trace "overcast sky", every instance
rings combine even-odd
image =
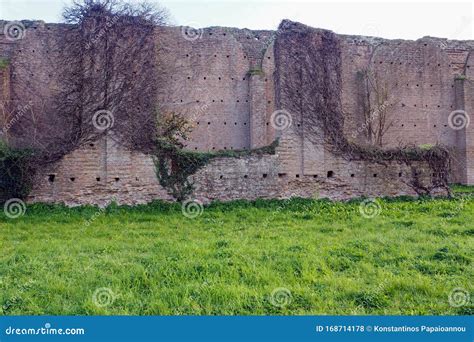
[[[334,1],[301,0],[291,1],[247,0],[240,1],[232,0],[207,1],[193,0],[149,0],[149,2],[156,2],[167,8],[172,16],[172,23],[178,25],[187,25],[195,27],[224,26],[254,29],[276,29],[280,21],[285,18],[303,23],[315,27],[330,29],[338,33],[377,36],[389,38],[417,39],[427,35],[454,39],[474,39],[473,29],[474,15],[472,2],[442,2],[436,3],[420,0],[414,2],[406,1],[397,2],[380,0],[376,2],[346,0],[342,2]],[[12,20],[25,19],[39,19],[49,22],[61,22],[61,9],[71,0],[0,0],[0,19]]]

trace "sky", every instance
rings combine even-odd
[[[289,19],[315,27],[333,30],[337,33],[376,36],[387,38],[418,39],[424,36],[429,36],[453,39],[474,39],[474,7],[472,2],[431,2],[422,0],[412,1],[403,0],[398,2],[381,0],[374,2],[348,0],[338,1],[298,0],[294,1],[246,0],[241,1],[233,0],[160,0],[148,0],[148,2],[156,3],[168,9],[171,15],[171,24],[196,27],[221,26],[256,29],[276,29],[281,19]],[[48,22],[61,22],[61,10],[65,5],[70,4],[71,0],[0,0],[0,19],[10,20],[31,19],[39,19]]]

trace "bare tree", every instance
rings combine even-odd
[[[383,138],[385,134],[395,123],[391,115],[390,108],[393,104],[389,102],[389,89],[386,81],[383,81],[375,71],[367,69],[359,73],[360,79],[362,83],[363,91],[361,100],[364,123],[364,127],[367,141],[378,146],[383,146]]]
[[[93,141],[107,134],[130,149],[146,152],[152,150],[155,133],[155,115],[157,104],[156,48],[155,29],[157,25],[166,25],[167,11],[144,3],[133,5],[117,0],[80,0],[65,9],[63,14],[66,24],[60,37],[46,38],[47,55],[55,69],[57,83],[55,87],[50,87],[52,94],[44,93],[45,84],[28,79],[35,66],[28,60],[17,59],[12,65],[18,77],[14,81],[16,86],[12,104],[14,106],[24,101],[25,95],[35,101],[30,115],[24,115],[13,128],[11,134],[15,136],[16,145],[36,149],[39,163],[48,163],[53,162],[85,143]]]

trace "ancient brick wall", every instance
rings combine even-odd
[[[287,197],[293,195],[342,199],[360,196],[414,194],[407,184],[412,170],[405,166],[396,164],[380,165],[361,162],[351,162],[335,157],[321,146],[310,142],[295,132],[295,127],[280,131],[273,128],[270,115],[277,109],[275,102],[275,58],[273,49],[276,32],[215,27],[198,30],[196,36],[187,36],[185,28],[166,27],[156,29],[157,53],[160,68],[159,81],[159,110],[165,112],[173,111],[186,115],[195,127],[187,146],[189,150],[208,151],[254,148],[270,144],[277,136],[281,139],[275,155],[215,159],[193,176],[196,183],[195,196],[205,201],[220,199]],[[385,146],[394,146],[400,143],[431,144],[438,142],[454,147],[457,160],[452,180],[474,184],[474,132],[472,124],[465,130],[453,130],[447,122],[449,113],[460,108],[471,114],[474,106],[472,65],[474,61],[470,53],[474,46],[474,42],[460,42],[431,38],[409,41],[349,36],[339,36],[342,49],[342,96],[345,118],[344,130],[347,137],[363,141],[363,125],[360,106],[360,87],[357,74],[369,65],[389,84],[391,103],[390,111],[395,123],[385,136]],[[65,202],[69,204],[104,203],[113,197],[123,203],[142,203],[156,198],[171,199],[158,182],[151,157],[124,149],[110,136],[90,145],[83,146],[41,172],[30,197],[34,201]],[[43,121],[42,128],[63,126],[62,119],[47,109],[63,81],[57,67],[59,61],[56,41],[65,31],[65,25],[28,22],[25,38],[9,42],[0,32],[0,56],[10,61],[9,67],[0,70],[0,92],[2,99],[22,103],[32,103],[32,108]],[[430,176],[428,168],[421,164],[416,167],[427,182]],[[465,75],[461,81],[455,81],[457,75]],[[33,94],[29,89],[41,89]]]

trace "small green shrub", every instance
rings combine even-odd
[[[24,150],[11,148],[4,141],[0,141],[0,202],[3,202],[11,198],[24,198],[30,191],[32,186],[34,171],[32,160],[33,152],[32,150]]]

